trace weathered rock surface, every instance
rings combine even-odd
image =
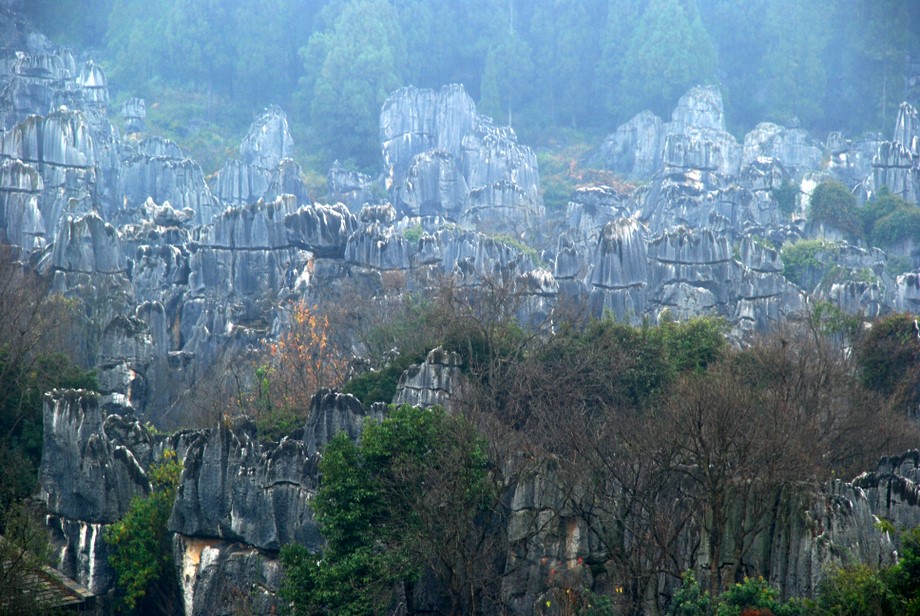
[[[374,200],[372,192],[373,184],[372,178],[366,174],[349,170],[336,159],[327,174],[327,187],[330,199],[333,203],[340,202],[345,204],[352,211],[358,211],[366,204]]]
[[[632,179],[647,179],[660,170],[693,170],[716,172],[726,176],[736,175],[741,165],[741,147],[731,135],[725,131],[723,105],[720,91],[714,86],[697,86],[689,91],[678,101],[670,122],[664,123],[661,119],[647,111],[641,112],[607,138],[595,158],[600,165]]]
[[[318,482],[315,457],[309,454],[302,440],[284,439],[278,444],[262,445],[245,426],[232,430],[222,423],[217,428],[203,432],[190,444],[184,459],[184,469],[169,525],[171,531],[187,536],[242,541],[259,549],[278,551],[282,545],[295,541],[315,549],[322,543],[309,504]]]
[[[793,175],[799,175],[806,171],[819,168],[823,154],[822,148],[818,144],[811,140],[804,129],[796,128],[789,129],[772,123],[760,123],[751,131],[745,135],[743,148],[742,165],[750,164],[760,157],[771,158],[777,160]]]
[[[44,186],[41,176],[35,167],[13,159],[7,159],[0,162],[0,224],[0,240],[23,247],[27,250],[37,250],[43,248],[46,242],[46,230],[43,217],[39,208],[39,203]]]
[[[126,207],[137,207],[145,203],[148,198],[158,203],[168,202],[173,208],[180,210],[190,209],[194,214],[194,221],[199,224],[207,223],[223,209],[208,187],[201,168],[196,162],[182,156],[182,152],[168,140],[155,139],[142,141],[135,152],[126,155],[122,162],[120,191],[122,204]]]
[[[405,404],[424,407],[439,406],[449,408],[451,396],[459,393],[462,361],[457,353],[447,352],[439,347],[429,352],[424,363],[413,365],[403,373],[397,386],[397,392],[393,402],[398,405]]]
[[[388,186],[392,188],[395,202],[406,215],[441,216],[449,220],[459,220],[469,228],[499,231],[524,229],[543,215],[543,206],[535,155],[529,147],[518,145],[516,136],[510,127],[496,127],[489,119],[478,114],[472,101],[460,85],[445,86],[439,93],[410,87],[401,89],[391,95],[383,105],[380,121],[384,160],[388,171]]]
[[[230,616],[237,613],[241,608],[250,610],[252,614],[278,614],[283,608],[283,603],[275,594],[281,582],[283,572],[280,560],[246,544],[217,539],[188,537],[177,534],[174,539],[174,556],[179,572],[185,616]]]
[[[146,103],[144,99],[135,97],[126,100],[123,104],[121,112],[124,124],[125,135],[128,135],[145,132],[146,126]]]
[[[42,466],[42,489],[52,514],[48,523],[60,543],[61,568],[100,594],[112,584],[104,544],[99,540],[106,525],[123,512],[131,496],[147,492],[146,468],[169,446],[184,459],[184,471],[170,522],[186,614],[219,613],[243,597],[261,610],[277,604],[276,592],[281,579],[276,550],[291,539],[316,549],[321,542],[309,503],[318,481],[316,448],[341,429],[359,439],[361,422],[382,419],[382,409],[364,409],[354,398],[326,391],[314,398],[303,439],[284,438],[279,444],[255,441],[250,424],[219,424],[215,429],[153,438],[139,422],[107,412],[121,407],[105,407],[100,396],[83,392],[57,392],[48,396],[45,411],[46,456]],[[897,457],[883,458],[876,471],[861,475],[851,482],[832,481],[819,491],[789,490],[777,505],[756,543],[764,548],[749,551],[739,569],[761,572],[787,596],[812,594],[828,569],[850,558],[875,565],[890,564],[895,557],[893,542],[874,523],[880,516],[905,527],[920,524],[920,453],[913,451]],[[578,506],[579,493],[561,489],[554,469],[545,464],[535,466],[508,488],[509,517],[504,531],[511,546],[502,569],[502,599],[510,613],[527,614],[545,596],[549,570],[581,572],[587,585],[598,592],[610,592],[613,582],[603,570],[611,548],[597,533],[605,524],[591,509]],[[458,359],[435,349],[424,366],[409,371],[400,383],[404,402],[441,403],[448,392],[456,392]],[[681,567],[702,566],[705,550],[689,526],[679,555]],[[771,255],[753,255],[748,247],[749,262],[769,271],[777,266]],[[674,579],[664,578],[656,583],[673,584]],[[235,596],[233,588],[251,591]]]
[[[912,203],[920,203],[920,122],[917,111],[911,104],[903,103],[900,107],[892,142],[882,142],[879,146],[877,155],[873,158],[871,184],[875,191],[885,186],[893,193]]]
[[[359,400],[351,395],[325,389],[321,389],[312,399],[308,417],[304,428],[303,441],[310,455],[318,455],[324,446],[339,432],[345,432],[353,441],[358,439],[366,422],[373,421],[380,422],[383,418],[385,409],[375,405],[369,409],[363,406]]]

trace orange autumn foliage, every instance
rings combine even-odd
[[[322,387],[339,387],[344,380],[347,364],[344,353],[331,342],[329,317],[319,313],[316,306],[311,307],[302,301],[294,305],[289,325],[276,341],[268,345],[266,362],[259,371],[258,406],[262,411],[283,410],[305,413],[315,392]]]

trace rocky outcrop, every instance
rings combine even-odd
[[[135,97],[128,99],[123,103],[121,112],[124,125],[125,136],[145,132],[146,126],[146,104],[144,99]]]
[[[75,81],[77,73],[76,61],[72,51],[68,49],[51,49],[47,45],[40,48],[16,53],[15,59],[11,66],[7,84],[0,95],[0,129],[8,129],[32,114],[47,115],[74,95],[77,87]]]
[[[881,143],[872,162],[873,171],[870,183],[875,191],[885,186],[893,193],[912,203],[920,203],[920,122],[917,110],[908,103],[903,103],[900,108],[892,141]]]
[[[741,148],[734,138],[725,131],[721,92],[714,86],[697,86],[686,93],[678,102],[673,112],[671,121],[667,123],[645,110],[620,127],[605,140],[594,159],[602,166],[633,179],[647,179],[659,171],[693,170],[715,172],[725,176],[736,176],[741,165]]]
[[[336,159],[327,174],[327,186],[329,197],[332,202],[342,202],[352,211],[358,211],[366,204],[374,200],[372,190],[374,184],[372,178],[366,174],[349,170]]]
[[[276,553],[283,544],[297,541],[316,551],[322,543],[309,505],[318,482],[317,451],[340,429],[357,439],[363,421],[381,421],[385,409],[380,405],[367,410],[353,397],[327,391],[318,393],[312,404],[303,439],[286,438],[277,443],[260,443],[251,424],[241,421],[232,426],[225,422],[210,430],[180,432],[170,436],[154,436],[122,406],[98,394],[81,391],[56,391],[46,396],[41,488],[49,509],[48,525],[56,542],[59,568],[100,595],[110,590],[113,581],[103,537],[106,526],[124,515],[133,496],[144,496],[150,488],[146,469],[168,449],[176,451],[184,466],[169,526],[175,537],[178,575],[188,613],[214,613],[214,606],[242,600],[228,593],[241,590],[252,606],[278,606],[275,596],[281,575]],[[138,350],[111,350],[110,354],[123,356]]]
[[[398,405],[406,404],[424,407],[441,406],[449,409],[451,397],[459,393],[462,361],[457,353],[445,351],[439,347],[428,353],[424,363],[411,365],[399,379],[396,395],[393,402]]]
[[[261,444],[250,428],[240,425],[233,428],[222,423],[216,428],[203,432],[190,443],[184,458],[183,473],[169,525],[170,530],[185,536],[240,541],[262,550],[277,551],[285,543],[296,542],[317,549],[322,543],[309,504],[318,482],[316,467],[317,459],[309,454],[302,440],[284,439],[278,444]]]
[[[196,162],[184,157],[180,149],[166,139],[143,140],[134,152],[127,153],[122,162],[120,185],[121,204],[125,207],[136,208],[151,199],[157,203],[168,203],[177,210],[190,210],[193,214],[193,220],[199,224],[207,223],[222,211],[220,203],[212,194],[205,180],[201,167]]]
[[[282,160],[291,156],[294,144],[294,140],[289,131],[286,114],[278,106],[271,106],[253,123],[240,145],[240,156],[243,163],[264,169],[272,169],[278,167]]]
[[[45,409],[45,456],[42,466],[42,490],[51,511],[48,523],[59,543],[60,567],[99,594],[108,591],[112,580],[102,540],[106,525],[124,512],[131,495],[147,493],[146,469],[167,447],[176,450],[185,464],[169,527],[175,533],[174,548],[186,614],[222,613],[220,607],[246,601],[256,610],[272,610],[281,576],[276,551],[285,543],[295,540],[315,550],[322,544],[309,503],[317,485],[317,451],[339,430],[359,439],[363,422],[381,420],[383,408],[365,409],[354,398],[326,390],[315,396],[302,439],[289,437],[277,442],[260,442],[248,422],[222,423],[210,430],[154,437],[137,421],[111,412],[122,408],[108,404],[99,395],[72,391],[49,394]],[[881,460],[877,469],[848,482],[834,480],[819,489],[789,486],[772,510],[755,543],[761,547],[747,552],[738,570],[760,572],[786,596],[812,595],[828,569],[853,559],[873,565],[891,564],[895,557],[895,544],[874,522],[881,517],[905,528],[920,524],[920,454],[915,451]],[[612,592],[614,583],[605,566],[611,556],[611,536],[602,536],[608,512],[578,503],[587,494],[562,488],[560,476],[550,460],[522,467],[508,490],[508,518],[502,531],[512,548],[500,555],[502,601],[511,614],[531,614],[537,601],[545,604],[554,576],[580,576],[578,580],[598,593]],[[443,403],[448,392],[456,393],[459,359],[436,348],[424,364],[409,371],[400,384],[404,402]],[[681,568],[705,568],[705,551],[693,525],[686,527],[675,556]],[[777,268],[775,257],[746,247],[744,261],[765,271]],[[664,576],[654,583],[671,588],[677,579]]]
[[[276,596],[283,574],[280,560],[246,544],[219,539],[188,537],[176,534],[174,541],[174,557],[177,564],[184,611],[185,616],[212,616],[216,614],[235,614],[241,609],[249,610],[251,614],[273,614],[281,612],[284,603]]]
[[[646,229],[634,219],[623,218],[606,225],[596,247],[594,264],[589,281],[591,289],[594,314],[601,314],[608,309],[620,321],[635,323],[640,322],[647,301],[648,279],[648,253]]]
[[[77,219],[67,218],[55,240],[51,262],[53,270],[71,273],[93,273],[116,274],[126,271],[126,263],[121,252],[117,233],[114,227],[106,222],[96,213],[91,213]]]
[[[36,168],[19,160],[8,159],[0,162],[0,240],[31,250],[38,250],[44,247],[46,240],[46,230],[39,204],[44,185],[40,174]]]
[[[630,179],[642,179],[650,177],[660,169],[663,134],[664,132],[662,120],[650,111],[643,111],[624,124],[619,126],[616,132],[607,137],[601,146],[597,155],[597,160],[602,166]]]
[[[793,176],[801,176],[804,172],[820,168],[823,152],[821,147],[809,137],[806,131],[800,128],[787,128],[771,123],[760,123],[751,131],[745,135],[743,149],[742,164],[747,165],[762,157],[778,160]]]
[[[310,455],[318,455],[324,446],[339,432],[345,432],[352,440],[357,440],[362,432],[365,423],[369,421],[380,422],[383,418],[385,409],[378,405],[374,405],[369,409],[363,406],[359,400],[350,394],[345,394],[332,390],[322,389],[313,396],[303,434],[303,441]]]
[[[235,206],[253,203],[260,199],[271,200],[283,194],[292,194],[303,202],[308,195],[300,177],[301,169],[290,157],[294,142],[289,130],[285,112],[273,105],[254,121],[240,145],[240,158],[227,161],[211,183],[211,190],[222,203]]]
[[[470,228],[499,231],[524,229],[543,214],[543,209],[536,158],[530,147],[518,145],[516,136],[510,127],[496,127],[488,118],[479,116],[471,99],[459,85],[446,86],[437,94],[432,91],[405,87],[391,95],[383,105],[380,122],[384,158],[388,173],[388,185],[393,191],[395,204],[407,215],[441,216],[449,220],[458,220]]]

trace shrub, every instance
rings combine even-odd
[[[407,228],[403,230],[403,235],[409,242],[416,243],[419,241],[424,234],[424,230],[420,223],[411,227],[407,227]]]
[[[920,239],[920,208],[906,204],[893,210],[875,221],[872,230],[871,241],[873,245],[888,246],[904,240],[911,239],[916,240]]]
[[[423,409],[406,405],[392,409],[383,423],[366,425],[360,443],[355,443],[339,432],[326,447],[320,464],[321,482],[312,506],[326,542],[321,558],[311,554],[301,546],[285,546],[280,553],[286,574],[279,594],[288,601],[294,614],[377,614],[392,601],[397,584],[417,580],[426,565],[441,577],[455,576],[471,545],[465,539],[477,525],[477,518],[494,496],[489,482],[484,444],[469,423],[438,408]],[[466,588],[451,587],[452,599],[458,609],[462,598],[476,592],[478,580],[469,580]]]
[[[856,206],[856,199],[842,183],[835,181],[828,181],[820,184],[815,188],[811,196],[809,217],[813,222],[823,224],[838,230],[852,238],[858,238],[862,236],[862,224]]]
[[[771,191],[771,195],[774,201],[781,212],[788,216],[795,212],[798,208],[798,198],[800,194],[799,187],[794,183],[788,180],[784,180],[782,184]]]
[[[894,314],[876,321],[857,346],[855,355],[859,369],[859,377],[865,386],[889,398],[895,405],[913,413],[920,403],[920,345],[915,316],[908,314]]]
[[[177,590],[171,536],[166,527],[171,513],[182,470],[182,464],[173,450],[165,450],[161,462],[151,465],[148,475],[151,485],[151,492],[146,498],[135,497],[124,517],[106,530],[104,539],[111,547],[109,561],[115,573],[117,601],[122,610],[168,614],[175,613]]]
[[[826,266],[826,261],[831,259],[840,251],[837,244],[820,239],[807,239],[784,245],[781,250],[781,255],[784,265],[784,276],[791,282],[801,287],[808,286],[816,271]]]

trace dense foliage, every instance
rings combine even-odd
[[[855,197],[845,185],[837,181],[831,180],[819,184],[812,193],[810,199],[809,219],[816,223],[825,225],[844,234],[848,239],[853,240],[859,239],[862,235],[861,223]]]
[[[760,0],[739,3],[734,0],[511,0],[459,0],[451,3],[422,0],[231,0],[79,0],[63,4],[50,0],[30,0],[25,7],[41,28],[66,43],[92,48],[99,45],[119,101],[131,94],[147,97],[151,125],[162,123],[158,116],[187,119],[178,136],[193,141],[212,131],[203,121],[244,130],[252,112],[270,103],[282,104],[295,120],[296,137],[312,151],[322,145],[325,163],[336,157],[365,165],[376,162],[377,119],[382,97],[397,86],[439,87],[449,82],[462,82],[477,102],[500,122],[511,123],[531,141],[545,142],[563,126],[606,132],[644,108],[666,116],[684,91],[697,83],[719,83],[724,93],[729,127],[740,134],[764,119],[788,124],[796,119],[812,130],[888,130],[898,102],[904,99],[906,54],[920,55],[920,5],[911,2]]]
[[[94,373],[83,370],[68,356],[58,351],[68,347],[64,342],[73,315],[71,303],[48,292],[49,280],[13,261],[14,251],[8,246],[0,245],[0,358],[0,516],[13,503],[31,495],[36,487],[43,440],[43,420],[42,415],[44,394],[54,388],[79,388],[94,389],[97,385]]]
[[[804,239],[784,245],[781,250],[784,268],[783,275],[791,282],[804,289],[811,290],[821,281],[833,263],[834,258],[840,250],[839,244],[822,239]]]
[[[3,530],[0,540],[0,614],[48,614],[53,613],[47,597],[35,592],[34,581],[36,575],[41,575],[42,568],[50,564],[52,551],[46,530],[37,511],[33,511],[21,501],[15,503],[4,511],[1,519]]]
[[[762,578],[747,578],[715,597],[701,589],[692,571],[684,572],[680,588],[673,598],[668,612],[669,616],[703,616],[709,614],[720,616],[898,616],[920,614],[920,527],[902,531],[898,537],[902,549],[896,564],[878,569],[865,565],[850,565],[831,571],[822,584],[815,600],[794,599],[784,602],[777,591]]]
[[[394,593],[399,584],[413,584],[426,566],[435,572],[450,590],[456,607],[461,607],[475,588],[477,562],[475,550],[469,552],[466,539],[476,532],[478,518],[493,501],[493,489],[487,475],[485,444],[462,418],[450,416],[439,408],[425,409],[404,406],[393,409],[382,423],[367,426],[358,445],[340,433],[326,446],[320,468],[322,479],[313,507],[327,543],[319,559],[300,546],[285,546],[281,555],[287,577],[280,593],[293,605],[293,614],[343,614],[354,615],[390,613],[398,598]]]
[[[895,407],[912,416],[916,416],[920,411],[920,324],[915,316],[908,314],[893,314],[878,320],[873,326],[861,339],[855,350],[859,368],[859,377],[866,387],[876,391],[887,397]]]
[[[172,535],[166,528],[175,498],[182,470],[182,464],[173,450],[165,450],[161,461],[152,465],[148,473],[151,489],[147,497],[135,497],[123,518],[108,527],[104,537],[110,548],[109,560],[116,578],[115,588],[119,609],[124,612],[142,614],[174,614],[178,606],[178,591],[172,545]]]

